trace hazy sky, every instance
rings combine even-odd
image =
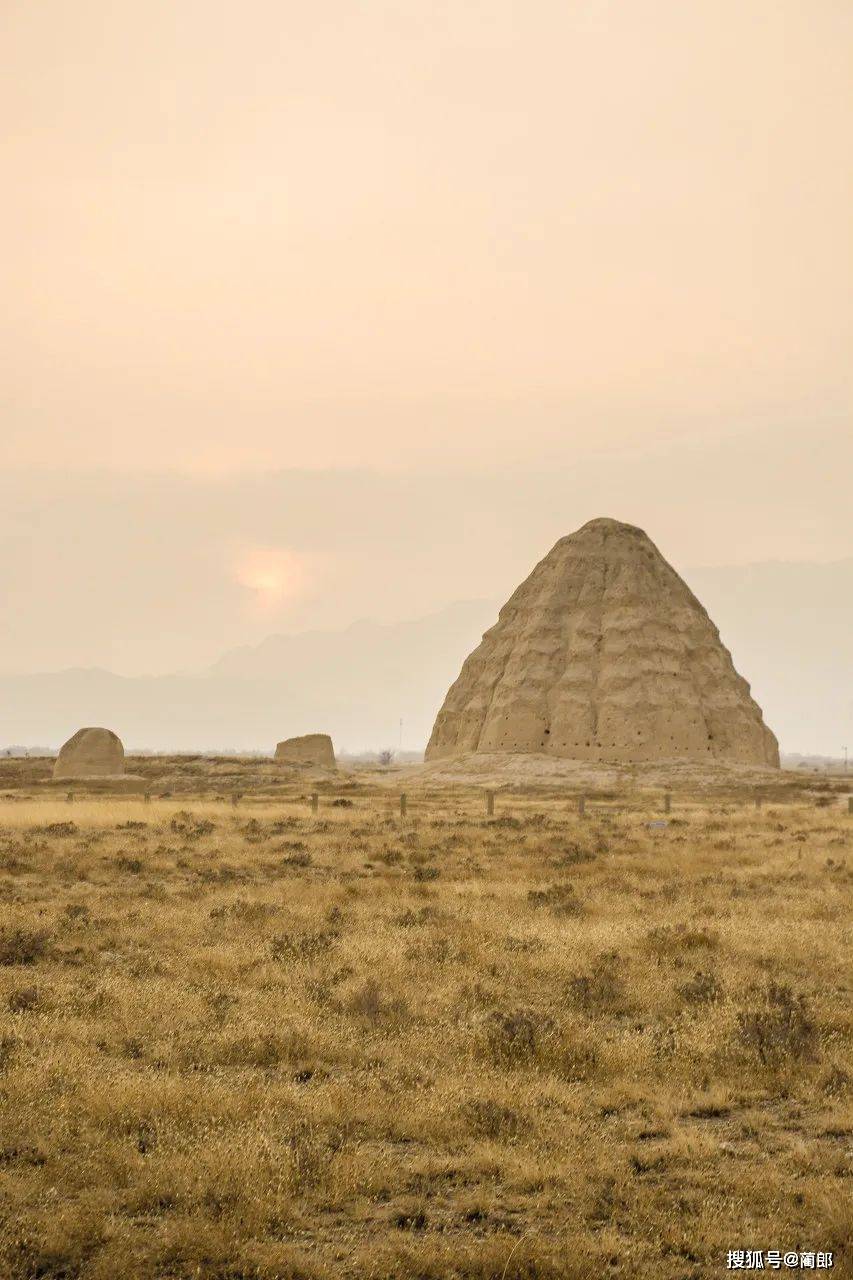
[[[852,8],[848,0],[550,0],[460,2],[228,0],[6,0],[0,4],[3,299],[0,555],[9,621],[0,636],[0,669],[94,661],[137,671],[189,664],[269,630],[414,614],[454,598],[505,595],[560,535],[601,513],[640,522],[677,566],[780,557],[823,560],[853,554],[850,508],[853,319]]]

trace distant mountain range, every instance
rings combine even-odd
[[[317,730],[330,732],[338,750],[396,748],[402,738],[404,748],[424,747],[440,704],[463,661],[498,615],[498,601],[463,601],[417,620],[385,625],[363,620],[341,630],[272,636],[258,645],[231,650],[206,671],[157,677],[123,677],[98,669],[0,677],[0,746],[15,743],[60,743],[83,724],[104,724],[116,730],[129,749],[271,749],[281,737]],[[765,563],[745,566],[688,570],[683,576],[711,615],[785,751],[840,756],[846,743],[853,750],[853,566],[852,558],[828,564]]]
[[[496,605],[483,600],[457,603],[427,617],[388,626],[364,620],[339,631],[312,631],[271,637],[259,645],[227,652],[211,669],[195,674],[125,678],[100,669],[78,669],[46,674],[0,677],[0,745],[16,742],[61,743],[81,724],[103,724],[115,729],[129,748],[248,750],[273,747],[283,737],[316,730],[330,732],[338,750],[398,748],[401,740],[404,747],[424,746],[436,712],[461,663],[496,616]]]

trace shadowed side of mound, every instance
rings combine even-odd
[[[95,778],[122,778],[125,774],[125,756],[122,742],[113,731],[99,727],[86,727],[77,731],[61,748],[54,766],[53,777],[57,780],[65,780]]]

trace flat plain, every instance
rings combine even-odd
[[[575,796],[557,787],[498,792],[491,818],[479,788],[413,786],[403,818],[396,793],[407,781],[358,771],[324,779],[315,813],[305,783],[236,761],[173,763],[166,786],[162,766],[132,760],[151,796],[50,787],[44,765],[0,764],[0,1275],[11,1280],[367,1280],[598,1280],[602,1276],[700,1280],[725,1273],[728,1249],[832,1251],[836,1276],[850,1266],[853,1176],[850,817],[843,782],[789,777],[757,807],[750,788],[676,792],[665,815],[660,793],[637,788],[589,794],[583,818]]]

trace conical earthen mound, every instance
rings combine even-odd
[[[688,759],[721,760],[779,767],[778,745],[704,608],[642,530],[610,519],[596,519],[559,541],[500,610],[499,620],[465,662],[438,715],[426,753],[427,761],[472,752],[535,752],[575,759],[615,762]]]

